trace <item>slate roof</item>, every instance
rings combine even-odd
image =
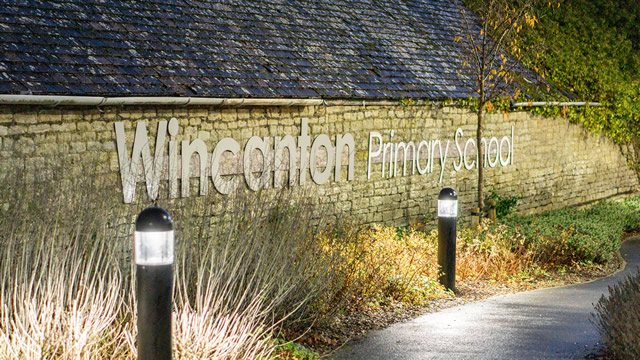
[[[379,99],[468,97],[470,93],[456,74],[459,64],[459,51],[452,35],[460,21],[461,0],[223,0],[217,1],[195,0],[49,0],[0,0],[0,94],[94,95],[105,96],[191,96],[214,97]]]

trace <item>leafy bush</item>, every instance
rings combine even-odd
[[[640,358],[640,313],[637,308],[640,301],[640,272],[633,275],[629,275],[619,283],[609,287],[609,292],[608,296],[603,295],[595,306],[595,311],[592,321],[603,339],[605,347],[608,357],[615,359],[636,359]]]
[[[462,280],[470,279],[474,281],[490,279],[494,280],[507,281],[528,273],[534,264],[535,252],[531,249],[525,246],[525,238],[507,225],[490,226],[488,221],[484,221],[479,230],[469,229],[461,229],[458,235],[457,258],[457,276]],[[435,230],[431,235],[437,237]]]
[[[374,225],[361,227],[350,226],[347,231],[339,232],[331,251],[339,252],[345,260],[343,266],[349,268],[341,293],[349,292],[354,300],[348,306],[358,306],[363,301],[373,298],[380,300],[389,299],[398,300],[415,304],[420,304],[437,297],[445,296],[445,290],[436,282],[437,262],[437,241],[415,228],[398,228],[391,226]]]
[[[489,194],[489,198],[496,201],[496,216],[498,219],[502,219],[509,215],[514,211],[517,204],[525,196],[519,195],[515,195],[503,196],[499,194],[494,190],[490,190]]]
[[[479,230],[461,228],[458,232],[457,265],[457,275],[462,280],[466,279],[475,280],[490,279],[502,281],[523,280],[546,274],[551,269],[580,264],[606,263],[612,259],[618,249],[623,232],[640,229],[640,198],[633,198],[621,202],[605,201],[599,202],[585,209],[567,208],[534,215],[507,217],[501,225],[493,226],[484,221]],[[437,231],[429,235],[437,240]]]
[[[537,215],[513,216],[507,219],[505,223],[524,236],[526,246],[534,250],[536,254],[536,260],[543,263],[568,264],[575,262],[585,262],[606,263],[612,258],[619,247],[621,234],[625,231],[638,229],[640,225],[638,210],[640,201],[637,197],[623,202],[601,201],[585,209],[571,208],[556,210]]]

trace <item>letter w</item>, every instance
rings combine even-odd
[[[124,203],[132,203],[134,198],[136,189],[136,185],[141,159],[144,172],[148,196],[152,200],[156,200],[158,194],[160,177],[162,169],[163,152],[167,128],[167,121],[160,121],[158,124],[155,151],[153,162],[150,153],[148,136],[145,122],[138,122],[136,130],[131,159],[128,156],[128,150],[126,142],[124,126],[122,122],[115,122],[116,139]]]

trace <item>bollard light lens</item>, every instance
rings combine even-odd
[[[438,200],[438,217],[457,217],[458,200]]]
[[[174,263],[174,230],[169,231],[135,231],[134,237],[135,245],[135,261],[137,265],[169,265]]]

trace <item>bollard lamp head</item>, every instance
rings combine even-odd
[[[453,189],[448,187],[442,189],[439,194],[438,199],[438,217],[457,217],[458,209],[457,192]]]
[[[174,239],[173,220],[167,211],[158,207],[151,207],[142,211],[138,216],[136,220],[136,227],[134,237],[134,257],[136,265],[171,265],[174,261]]]

